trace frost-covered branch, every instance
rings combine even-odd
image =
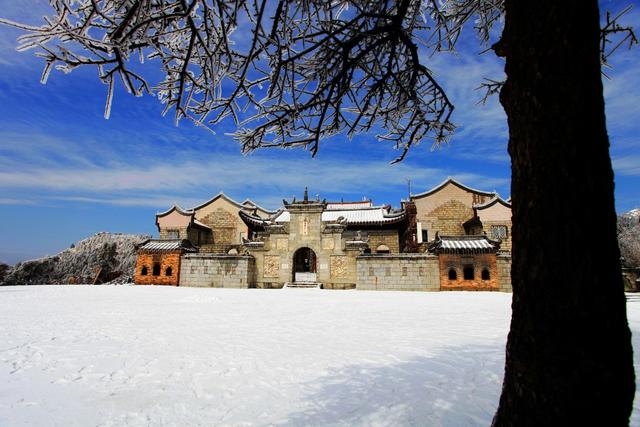
[[[401,152],[397,160],[401,160],[412,145],[431,138],[437,144],[447,139],[454,127],[450,121],[453,106],[418,54],[418,42],[434,52],[454,49],[464,23],[473,20],[482,40],[488,40],[490,31],[503,12],[502,0],[376,0],[372,1],[280,0],[50,0],[54,13],[41,27],[34,27],[3,21],[27,31],[19,39],[19,50],[34,49],[46,61],[42,78],[44,84],[53,68],[66,72],[82,66],[97,67],[100,79],[109,87],[105,115],[109,117],[116,79],[132,94],[155,93],[165,106],[164,112],[174,111],[176,122],[185,117],[208,128],[231,116],[238,129],[233,135],[242,145],[244,151],[273,146],[302,146],[316,153],[322,139],[344,131],[349,136],[372,129],[385,129],[379,139],[393,142]],[[156,60],[162,70],[162,79],[143,64]]]

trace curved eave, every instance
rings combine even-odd
[[[239,215],[242,220],[247,226],[254,227],[264,227],[270,223],[261,218],[250,215],[243,211],[239,211]]]
[[[191,208],[192,211],[196,211],[201,209],[213,203],[217,200],[221,198],[233,205],[241,210],[250,210],[257,209],[266,213],[270,215],[277,212],[266,209],[249,199],[245,199],[242,203],[238,202],[225,194],[225,193],[221,191],[217,195],[205,202],[195,207]]]
[[[209,205],[219,199],[222,198],[237,207],[241,209],[248,209],[249,207],[238,202],[231,198],[221,191],[217,195],[205,202],[195,207],[190,209],[194,211],[199,210]]]
[[[245,208],[246,209],[252,210],[256,208],[260,211],[264,212],[268,215],[272,215],[278,212],[277,210],[270,210],[263,207],[259,205],[250,199],[248,198],[242,202],[242,204]]]
[[[473,206],[475,209],[482,210],[490,207],[496,204],[497,203],[499,203],[508,208],[511,209],[511,204],[500,197],[500,196],[496,195],[495,197],[488,201],[482,204],[477,204]]]
[[[156,218],[161,217],[163,217],[175,211],[185,216],[194,214],[194,210],[188,210],[181,208],[179,205],[175,204],[168,210],[163,212],[156,213]]]
[[[175,211],[184,216],[190,216],[191,218],[191,222],[193,222],[193,217],[195,214],[195,212],[191,210],[185,210],[180,207],[181,206],[175,205],[173,207],[168,210],[164,212],[158,213],[156,213],[155,220],[155,224],[159,232],[160,230],[160,226],[158,218],[159,219],[160,218],[168,215]]]
[[[205,224],[200,222],[200,221],[194,219],[191,224],[193,226],[197,228],[199,228],[206,231],[212,231],[212,228]]]
[[[472,188],[467,186],[463,184],[451,177],[448,177],[447,179],[435,187],[427,191],[420,193],[410,195],[410,200],[425,197],[433,194],[439,191],[447,185],[452,184],[466,191],[485,196],[495,196],[495,192],[488,192]]]
[[[378,225],[382,226],[387,225],[392,225],[400,223],[406,219],[406,216],[403,212],[402,214],[395,216],[390,217],[386,217],[382,220],[368,221],[347,221],[345,226],[368,225],[374,225],[372,226]]]

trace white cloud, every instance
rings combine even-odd
[[[33,200],[27,199],[9,198],[0,198],[0,205],[34,205],[37,203]]]
[[[628,176],[640,176],[640,155],[629,155],[627,156],[613,157],[612,163],[615,173],[618,174]]]
[[[429,167],[406,163],[390,166],[386,160],[366,160],[330,157],[322,160],[298,156],[265,157],[264,153],[248,156],[232,153],[203,154],[195,151],[184,153],[168,159],[161,157],[146,157],[143,163],[138,156],[128,153],[117,153],[99,142],[64,140],[36,134],[12,135],[0,135],[0,189],[11,195],[20,194],[27,190],[32,194],[45,194],[45,199],[50,199],[129,206],[149,206],[161,208],[177,203],[189,207],[222,190],[238,198],[250,197],[272,209],[281,205],[281,198],[300,193],[307,184],[313,193],[340,194],[356,199],[373,193],[394,192],[404,196],[407,178],[411,178],[415,192],[423,191],[440,182],[450,174],[472,186],[490,189],[507,186],[509,179],[487,177],[454,169]],[[143,143],[135,148],[140,152],[153,151],[153,146]],[[397,199],[378,201],[396,203]]]

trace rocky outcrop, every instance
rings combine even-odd
[[[640,268],[640,209],[635,209],[618,217],[618,238],[623,267],[628,268]]]
[[[152,237],[147,235],[135,235],[103,232],[83,240],[56,255],[23,262],[18,264],[5,273],[3,279],[0,265],[0,284],[11,285],[86,283],[92,283],[100,270],[100,282],[112,280],[116,283],[126,283],[132,281],[136,257],[135,246]]]

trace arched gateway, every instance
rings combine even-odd
[[[303,247],[295,251],[293,258],[293,282],[316,282],[317,278],[316,274],[317,268],[317,260],[315,252],[311,248]]]

